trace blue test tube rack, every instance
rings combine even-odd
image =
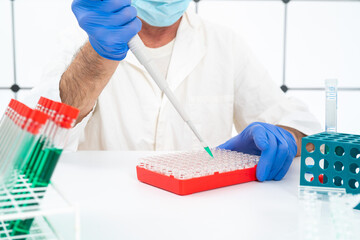
[[[358,135],[328,132],[324,132],[302,138],[302,154],[301,159],[300,182],[301,186],[332,188],[344,188],[347,193],[355,194],[360,193],[360,189],[359,185],[360,181],[360,175],[359,171],[360,163],[360,136]]]

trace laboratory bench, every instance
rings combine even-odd
[[[298,194],[300,159],[296,157],[285,178],[281,181],[251,182],[183,196],[179,196],[143,183],[139,182],[136,175],[136,166],[140,157],[152,155],[160,152],[97,151],[85,151],[73,153],[64,153],[58,165],[53,178],[54,183],[68,199],[79,207],[81,226],[81,239],[90,240],[97,240],[101,239],[114,240],[120,239],[133,240],[152,239],[156,240],[169,239],[173,240],[198,239],[243,239],[247,240],[256,239],[299,239],[299,217],[300,212]]]

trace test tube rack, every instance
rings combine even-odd
[[[360,193],[360,186],[359,188],[360,176],[359,170],[360,162],[360,136],[358,135],[347,134],[331,132],[323,132],[314,135],[308,136],[302,139],[302,154],[301,159],[300,182],[300,187],[312,187],[327,188],[330,190],[334,189],[336,191],[343,189],[348,193],[356,194]]]
[[[158,156],[154,156],[142,158],[136,168],[138,180],[148,184],[168,191],[180,195],[186,195],[207,190],[213,189],[256,180],[256,165],[261,157],[228,150],[212,149],[213,159],[204,151],[180,152],[171,153]]]
[[[0,186],[0,239],[9,240],[35,239],[50,240],[69,239],[80,240],[80,235],[79,216],[77,208],[71,205],[70,203],[52,183],[46,187],[32,187],[28,180],[22,175],[20,175],[15,186],[11,191],[2,183]],[[12,235],[14,223],[19,222],[30,222],[31,227],[28,233]],[[68,224],[70,219],[73,231],[70,230],[68,226],[64,226],[64,221],[59,224],[55,219],[66,219]],[[64,231],[58,228],[63,224]]]

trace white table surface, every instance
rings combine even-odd
[[[138,181],[136,175],[136,167],[139,157],[151,154],[160,154],[152,152],[79,152],[75,153],[64,153],[53,176],[53,181],[71,201],[78,204],[80,209],[82,239],[89,240],[109,240],[118,239],[133,240],[152,239],[156,240],[169,239],[183,240],[188,239],[279,239],[299,239],[298,217],[299,213],[298,189],[300,158],[295,159],[288,173],[282,181],[252,182],[226,187],[185,196],[180,196],[145,184]]]

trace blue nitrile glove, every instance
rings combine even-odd
[[[253,122],[238,135],[218,147],[219,148],[242,152],[255,155],[261,155],[258,165],[257,164],[256,176],[259,181],[272,180],[281,180],[287,172],[297,152],[297,147],[296,142],[292,134],[282,128],[270,124],[258,122]]]
[[[76,17],[81,28],[88,34],[90,43],[96,52],[103,57],[111,60],[115,60],[119,61],[125,58],[128,50],[128,43],[132,37],[136,35],[141,30],[141,21],[136,17],[137,13],[135,8],[131,6],[131,0],[74,0],[72,4],[72,10]]]

